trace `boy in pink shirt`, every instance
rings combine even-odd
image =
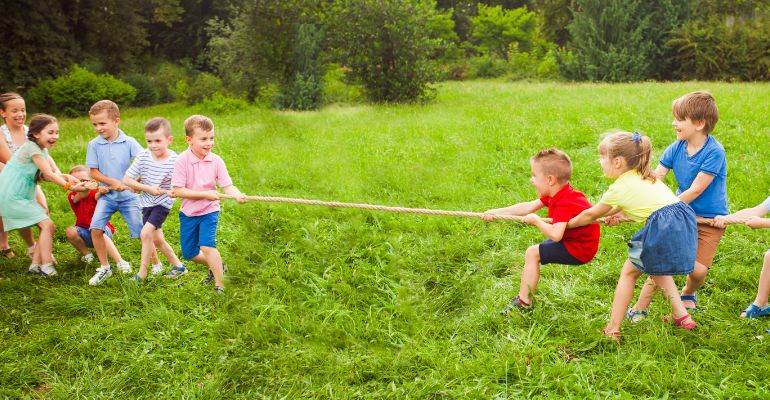
[[[183,198],[179,214],[180,222],[180,239],[183,258],[208,266],[208,276],[203,282],[207,284],[213,281],[217,293],[224,293],[222,257],[216,247],[216,231],[220,212],[219,193],[215,190],[218,185],[226,195],[237,196],[237,201],[243,203],[247,198],[233,184],[222,159],[211,152],[214,144],[214,126],[210,118],[200,115],[193,115],[186,119],[184,123],[186,138],[189,148],[180,154],[175,163],[171,183],[173,196]],[[186,267],[175,267],[166,276],[177,278],[187,272]]]

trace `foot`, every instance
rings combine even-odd
[[[697,309],[697,296],[694,294],[691,295],[683,294],[679,296],[682,301],[684,306],[688,311],[689,312],[696,311]]]
[[[747,318],[751,319],[763,317],[770,315],[770,305],[759,306],[753,303],[745,309],[741,314],[741,318]]]
[[[144,279],[137,273],[132,277],[132,281],[139,283],[143,282]]]
[[[602,332],[604,336],[608,339],[616,342],[620,342],[621,336],[620,330],[616,329],[614,329],[604,328]]]
[[[202,280],[201,283],[202,285],[206,285],[210,284],[214,282],[214,277],[213,273],[209,268],[207,277]],[[223,275],[228,272],[228,269],[226,265],[223,265]]]
[[[527,312],[531,311],[532,307],[530,303],[523,300],[518,296],[514,297],[510,302],[500,313],[501,315],[506,316],[510,316],[513,311],[517,309],[523,312]]]
[[[8,259],[10,259],[17,257],[11,248],[8,248],[0,250],[0,256],[1,256]]]
[[[661,318],[665,322],[672,322],[676,326],[689,331],[694,329],[697,327],[697,323],[693,320],[690,314],[686,314],[680,317],[674,317],[671,315],[666,315]]]
[[[173,267],[165,276],[169,278],[176,279],[180,277],[188,272],[186,267],[183,265],[181,266]]]
[[[40,275],[41,275],[45,277],[49,277],[57,275],[57,272],[55,268],[50,264],[40,265]]]
[[[117,261],[116,266],[121,273],[126,274],[130,274],[132,271],[131,265],[126,261],[122,260],[118,262]]]
[[[81,257],[81,261],[87,264],[89,264],[93,262],[95,258],[93,253],[87,253]]]
[[[108,266],[100,266],[96,271],[96,272],[89,281],[89,285],[96,286],[101,284],[108,278],[112,275],[112,269]]]
[[[648,316],[648,314],[647,310],[634,310],[633,308],[629,308],[626,314],[626,319],[632,323],[635,324],[640,322]]]
[[[215,286],[214,289],[215,293],[218,294],[223,295],[225,291],[224,292],[224,287],[220,286]]]
[[[152,266],[151,270],[151,274],[155,276],[163,274],[164,270],[163,264],[159,263]]]
[[[28,269],[28,273],[38,275],[40,274],[40,265],[38,264],[30,264],[29,268]]]

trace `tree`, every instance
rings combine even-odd
[[[538,36],[538,22],[537,15],[523,7],[511,10],[505,10],[500,6],[491,6],[479,5],[477,16],[472,18],[472,38],[489,53],[496,55],[501,58],[507,60],[511,45],[515,43],[518,51],[527,52],[531,51]]]

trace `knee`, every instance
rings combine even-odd
[[[92,237],[103,237],[104,235],[104,231],[99,229],[92,229],[90,230]]]
[[[525,253],[525,258],[528,260],[540,261],[539,246],[540,245],[533,245],[528,247]]]
[[[149,242],[153,241],[154,237],[153,233],[153,229],[151,228],[144,227],[140,232],[140,237],[141,241],[145,242]]]
[[[46,232],[51,233],[55,231],[55,225],[53,221],[49,219],[42,221],[38,224],[41,230]]]
[[[79,236],[79,235],[76,228],[72,226],[69,227],[65,229],[65,234],[66,238],[70,241],[76,240]]]

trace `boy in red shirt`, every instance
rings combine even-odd
[[[86,263],[91,263],[95,258],[91,251],[93,244],[89,228],[98,199],[103,193],[109,190],[106,186],[96,189],[96,183],[91,180],[89,169],[81,164],[71,168],[70,175],[82,180],[70,188],[67,198],[76,218],[75,225],[67,228],[65,232],[67,239],[82,255],[81,260]],[[104,232],[108,255],[118,264],[128,263],[120,255],[111,239],[116,230],[109,221]]]
[[[536,226],[546,237],[545,241],[527,248],[525,255],[525,264],[522,272],[519,293],[501,313],[508,316],[513,309],[530,310],[532,302],[531,293],[535,291],[540,277],[540,265],[553,263],[571,265],[580,265],[590,262],[597,252],[600,238],[600,228],[598,223],[572,229],[566,229],[568,221],[586,209],[591,208],[591,204],[581,192],[573,189],[569,182],[572,171],[571,161],[567,154],[555,148],[543,150],[531,158],[531,182],[538,194],[538,198],[532,201],[519,203],[508,207],[488,210],[484,219],[488,221],[494,220],[496,215],[525,215],[524,222]],[[548,207],[548,216],[553,222],[548,223],[534,213],[544,207]]]

